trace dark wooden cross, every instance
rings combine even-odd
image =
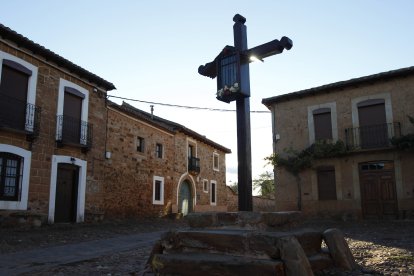
[[[229,103],[236,100],[237,126],[237,136],[238,144],[237,148],[238,156],[238,205],[239,211],[253,211],[252,196],[252,180],[251,157],[250,105],[250,94],[249,65],[253,57],[260,60],[270,56],[282,53],[284,49],[290,50],[293,44],[291,40],[286,37],[282,37],[280,41],[276,39],[248,50],[247,43],[247,33],[245,24],[246,20],[243,16],[236,14],[233,19],[234,46],[225,46],[219,55],[212,62],[199,66],[198,71],[201,75],[213,78],[217,77],[217,99]]]

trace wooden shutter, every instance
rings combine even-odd
[[[332,129],[331,114],[331,110],[328,108],[320,108],[322,109],[315,110],[313,113],[314,124],[315,136],[315,140],[323,140],[332,139]]]
[[[370,100],[362,102],[358,104],[358,111],[360,131],[360,143],[362,148],[368,148],[379,147],[388,145],[388,129],[386,121],[386,117],[385,106],[384,100],[378,99],[380,100]]]
[[[2,123],[7,126],[16,129],[25,129],[26,115],[27,95],[28,87],[29,75],[13,68],[3,64],[0,85],[0,94],[1,98],[0,105],[0,115]]]
[[[317,169],[318,190],[319,200],[336,200],[337,198],[336,193],[336,189],[335,170],[333,166],[328,166],[326,167],[321,167]]]

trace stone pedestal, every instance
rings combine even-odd
[[[345,270],[351,270],[355,268],[352,255],[340,231],[332,229],[324,232],[308,229],[302,229],[298,226],[300,219],[300,212],[277,212],[271,213],[238,212],[234,213],[200,213],[192,214],[187,218],[190,228],[185,230],[167,232],[154,247],[148,262],[153,272],[160,275],[293,275],[313,275],[314,272],[336,266]],[[323,238],[332,252],[322,251],[321,245]]]

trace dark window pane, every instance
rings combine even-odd
[[[21,174],[21,157],[13,154],[5,153],[0,153],[0,177],[1,181],[0,186],[1,186],[0,193],[0,198],[4,200],[17,200],[18,198],[20,184]]]
[[[155,183],[155,191],[154,200],[156,201],[160,201],[161,199],[161,186],[162,182],[158,180],[156,180]]]
[[[217,184],[213,183],[211,185],[211,192],[210,190],[211,194],[211,202],[214,203],[216,202],[216,185]]]

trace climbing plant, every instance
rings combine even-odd
[[[343,141],[339,140],[334,143],[323,141],[319,141],[313,144],[309,147],[300,152],[292,149],[292,148],[283,151],[286,153],[282,156],[277,154],[264,158],[273,165],[279,167],[283,167],[290,173],[295,176],[297,187],[298,193],[297,200],[297,204],[298,210],[301,210],[302,204],[301,179],[299,173],[304,170],[312,167],[314,160],[318,159],[327,158],[340,157],[348,154],[349,150]]]
[[[414,149],[414,133],[410,133],[406,135],[402,135],[399,137],[393,137],[391,140],[391,144],[393,144],[397,149],[404,150],[410,150]],[[408,116],[408,118],[411,123],[414,127],[414,118],[410,116]]]

